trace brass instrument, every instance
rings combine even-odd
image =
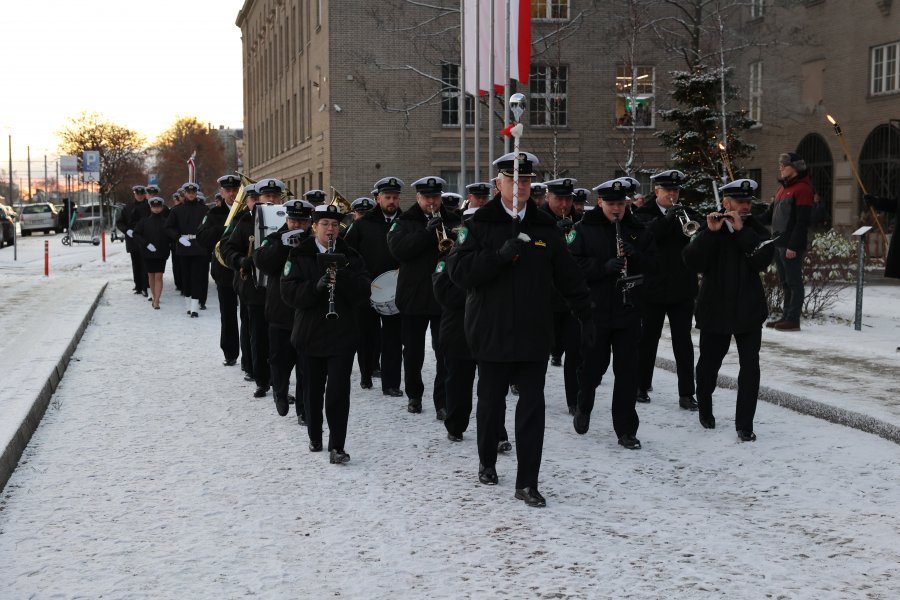
[[[229,231],[229,228],[236,215],[245,207],[246,203],[245,187],[249,184],[253,184],[257,182],[239,173],[241,180],[241,185],[229,212],[225,222],[222,236],[215,246],[214,251],[214,256],[223,267],[230,268],[225,261],[220,249],[221,242]]]
[[[436,233],[438,248],[441,253],[448,251],[453,247],[454,241],[448,236],[446,228],[442,222],[440,228],[436,229]],[[432,211],[431,218],[440,218],[440,214],[439,211]]]
[[[348,260],[344,254],[335,252],[336,241],[334,235],[329,234],[327,253],[320,253],[317,257],[318,264],[325,269],[329,279],[328,289],[329,289],[328,311],[326,314],[326,319],[331,320],[335,320],[340,317],[336,310],[335,299],[336,276],[338,270],[347,266]]]
[[[621,269],[619,277],[616,282],[616,287],[621,289],[622,295],[623,307],[630,308],[634,306],[631,300],[630,293],[633,288],[643,283],[643,275],[640,274],[628,276],[627,259],[624,247],[624,241],[621,232],[620,224],[621,219],[614,220],[617,249],[617,256],[625,259],[624,263]]]
[[[701,226],[699,223],[691,219],[690,218],[684,206],[680,202],[672,205],[670,210],[674,210],[677,217],[682,227],[682,231],[685,236],[690,237],[697,233]]]

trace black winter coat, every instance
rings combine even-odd
[[[152,214],[138,222],[133,232],[135,245],[143,257],[158,260],[164,260],[168,258],[169,254],[169,240],[165,228],[167,218],[164,212],[159,214]],[[152,244],[156,248],[156,252],[151,252],[147,247],[148,244]]]
[[[265,288],[266,297],[265,306],[265,317],[270,326],[273,325],[285,329],[292,329],[294,318],[294,308],[286,304],[282,298],[280,280],[287,260],[292,247],[284,245],[281,238],[282,234],[288,230],[287,225],[283,225],[279,230],[268,235],[263,242],[261,246],[254,251],[254,263],[258,269],[268,276]],[[304,237],[308,237],[308,233],[304,231]]]
[[[895,225],[895,231],[891,238],[890,245],[887,254],[885,265],[885,277],[900,278],[900,243],[898,239],[897,227]],[[900,224],[900,201],[895,198],[877,198],[875,208],[881,211],[895,213],[895,223]]]
[[[319,251],[314,237],[309,237],[292,250],[285,265],[281,281],[282,298],[290,306],[296,309],[291,340],[294,345],[303,349],[305,355],[318,357],[352,355],[356,352],[359,340],[359,329],[357,317],[358,307],[368,303],[371,289],[371,283],[361,256],[341,239],[336,240],[335,251],[346,255],[350,262],[349,266],[338,271],[335,288],[335,306],[339,319],[327,320],[329,290],[317,291],[317,283],[326,271],[316,262]]]
[[[408,210],[399,216],[390,229],[387,236],[389,248],[392,254],[399,262],[399,270],[395,302],[401,314],[416,315],[440,315],[441,309],[434,296],[430,277],[440,257],[436,233],[426,230],[428,218],[416,203]],[[459,218],[442,206],[440,213],[449,236],[453,228],[459,225]]]
[[[242,259],[250,257],[252,262],[252,254],[250,236],[254,235],[255,217],[255,211],[247,211],[243,212],[239,219],[235,219],[234,228],[220,247],[221,252],[226,263],[233,271],[233,284],[241,302],[251,305],[265,305],[265,288],[257,287],[252,275],[243,280],[240,275],[240,266]]]
[[[197,242],[213,255],[212,259],[211,274],[217,286],[232,285],[234,273],[231,269],[222,265],[214,255],[215,247],[218,242],[225,239],[224,224],[230,211],[227,205],[219,204],[209,210],[197,231]]]
[[[607,261],[618,255],[615,224],[607,219],[600,207],[587,212],[568,237],[569,250],[582,271],[589,286],[595,323],[597,327],[617,329],[631,327],[639,323],[642,300],[642,284],[629,291],[631,307],[624,306],[622,289],[616,285],[620,272],[607,273],[605,267]],[[652,269],[652,240],[646,229],[627,212],[620,225],[624,241],[633,247],[632,253],[627,256],[627,275],[645,274]]]
[[[590,295],[583,275],[566,248],[554,220],[539,210],[529,198],[523,221],[516,227],[497,195],[475,213],[457,235],[457,245],[447,257],[447,268],[452,282],[466,290],[465,329],[466,337],[473,359],[500,362],[546,361],[553,341],[552,296],[556,287],[565,297],[573,313],[581,320],[590,318]],[[505,242],[515,237],[518,230],[531,238],[522,248],[517,260],[511,263],[503,261],[497,252]]]
[[[681,223],[674,213],[663,214],[654,198],[635,211],[634,215],[637,220],[645,225],[653,239],[654,253],[653,257],[655,264],[653,269],[645,275],[642,291],[644,302],[656,304],[673,304],[695,298],[698,292],[697,274],[687,268],[681,256],[683,248],[689,243],[689,238],[684,235]],[[689,218],[699,224],[705,220],[692,209],[686,208]]]
[[[351,247],[361,254],[365,261],[369,275],[373,279],[385,272],[398,269],[399,264],[396,258],[392,255],[387,243],[387,234],[390,226],[380,208],[376,207],[352,224],[345,234],[344,238]]]
[[[572,229],[573,225],[564,228],[559,225],[562,218],[555,214],[546,203],[541,205],[538,210],[545,213],[553,219],[559,228],[560,234],[563,238]],[[568,305],[562,295],[558,291],[554,294],[553,301],[553,313],[564,313],[569,311]],[[570,215],[569,219],[572,220],[575,215]]]
[[[132,237],[127,235],[127,230],[132,230],[132,233],[138,222],[142,219],[150,215],[149,203],[145,200],[140,202],[134,201],[124,207],[120,214],[116,224],[117,228],[125,235],[126,251],[131,253],[139,249]]]
[[[166,223],[166,228],[170,239],[176,242],[174,254],[178,256],[209,256],[209,251],[195,239],[197,232],[207,213],[208,209],[205,204],[196,201],[186,201],[172,208]],[[182,235],[193,236],[189,246],[185,246],[178,241]]]
[[[435,298],[442,307],[442,311],[439,330],[439,348],[446,357],[457,359],[471,359],[471,353],[465,338],[464,321],[465,317],[466,291],[452,282],[446,269],[446,261],[442,260],[437,263],[435,271],[432,275],[432,281]]]
[[[768,315],[765,293],[761,282],[760,273],[766,270],[774,256],[774,243],[759,249],[759,244],[770,237],[766,228],[752,217],[748,217],[740,231],[730,233],[724,225],[718,232],[712,232],[704,227],[683,250],[683,258],[689,268],[703,275],[695,312],[697,328],[715,333],[726,334],[745,333],[761,327]]]

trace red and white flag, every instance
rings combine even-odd
[[[506,38],[509,31],[510,57],[510,78],[527,85],[529,75],[531,54],[531,3],[527,0],[464,0],[464,16],[465,92],[474,95],[489,90],[491,85],[501,94],[507,83],[505,79],[506,67]],[[494,64],[494,81],[490,82],[490,69],[491,59]],[[491,8],[493,4],[495,26],[491,32]],[[509,5],[509,25],[507,21],[507,5]],[[493,56],[491,56],[491,40],[493,36]]]

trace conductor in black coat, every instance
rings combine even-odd
[[[756,440],[753,424],[760,380],[759,354],[762,328],[768,313],[760,273],[767,269],[773,258],[774,248],[766,228],[750,215],[750,206],[758,186],[754,180],[740,179],[720,188],[724,213],[714,212],[707,215],[706,224],[684,249],[682,255],[688,268],[703,275],[696,307],[696,323],[700,331],[699,358],[696,369],[697,393],[700,423],[705,428],[715,428],[715,420],[712,410],[712,395],[716,387],[718,372],[733,336],[737,345],[740,363],[735,420],[735,426],[740,441]]]
[[[643,286],[643,309],[639,361],[638,402],[648,402],[659,342],[666,317],[668,318],[677,373],[679,406],[687,410],[697,410],[694,380],[694,352],[691,334],[695,298],[698,290],[697,274],[687,268],[680,255],[689,240],[678,217],[679,213],[673,206],[678,203],[682,183],[687,177],[679,170],[667,170],[654,175],[655,198],[635,211],[635,217],[645,225],[654,239],[656,269],[645,278]],[[689,207],[682,207],[688,219],[698,224],[703,219]]]
[[[598,208],[588,211],[569,236],[569,249],[585,275],[590,288],[596,332],[595,343],[584,339],[582,345],[583,366],[579,371],[579,399],[573,422],[576,433],[587,433],[596,390],[612,352],[612,362],[615,379],[612,395],[612,422],[619,444],[629,449],[641,449],[641,444],[636,435],[640,421],[635,407],[637,383],[637,361],[640,332],[640,284],[630,289],[628,277],[640,276],[647,268],[651,251],[649,238],[644,227],[636,222],[628,209],[626,196],[630,189],[628,182],[616,178],[594,187],[600,199]]]
[[[354,355],[358,344],[357,307],[369,300],[371,283],[360,255],[339,238],[341,215],[335,205],[320,205],[313,212],[313,235],[291,251],[285,265],[281,282],[282,295],[286,303],[296,309],[292,338],[293,345],[303,348],[304,365],[303,373],[307,381],[306,407],[310,451],[322,451],[322,418],[323,402],[330,433],[328,445],[331,464],[343,464],[351,459],[345,448],[350,395],[350,379]],[[329,240],[334,240],[334,250],[345,257],[347,265],[337,270],[332,278],[320,262],[320,256],[329,252]]]
[[[441,194],[446,181],[439,177],[429,176],[412,183],[416,190],[416,204],[399,216],[388,232],[388,247],[399,263],[396,303],[402,317],[402,335],[405,391],[408,398],[408,412],[421,413],[424,388],[421,372],[424,362],[425,334],[429,326],[436,362],[436,373],[433,385],[433,401],[438,419],[443,420],[446,413],[444,384],[446,373],[439,341],[440,306],[434,297],[430,277],[439,259],[439,237],[459,224],[459,218],[441,205]]]
[[[479,368],[477,418],[480,482],[490,485],[498,482],[496,467],[499,421],[505,415],[505,399],[510,383],[515,381],[519,390],[515,421],[517,459],[516,496],[530,506],[545,506],[545,500],[537,488],[542,453],[545,416],[544,388],[548,357],[553,338],[552,307],[554,288],[563,295],[575,315],[584,323],[590,320],[590,297],[582,273],[567,250],[554,220],[540,211],[528,197],[536,156],[526,152],[503,155],[494,163],[498,168],[497,186],[500,193],[478,211],[457,235],[457,245],[447,258],[447,269],[453,282],[467,291],[465,318],[466,339]],[[514,170],[516,161],[518,165],[518,212],[514,208]]]

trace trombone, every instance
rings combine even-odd
[[[690,218],[684,206],[678,202],[672,205],[671,210],[675,211],[676,216],[681,224],[683,234],[689,238],[699,231],[701,225],[697,222],[691,219]]]

